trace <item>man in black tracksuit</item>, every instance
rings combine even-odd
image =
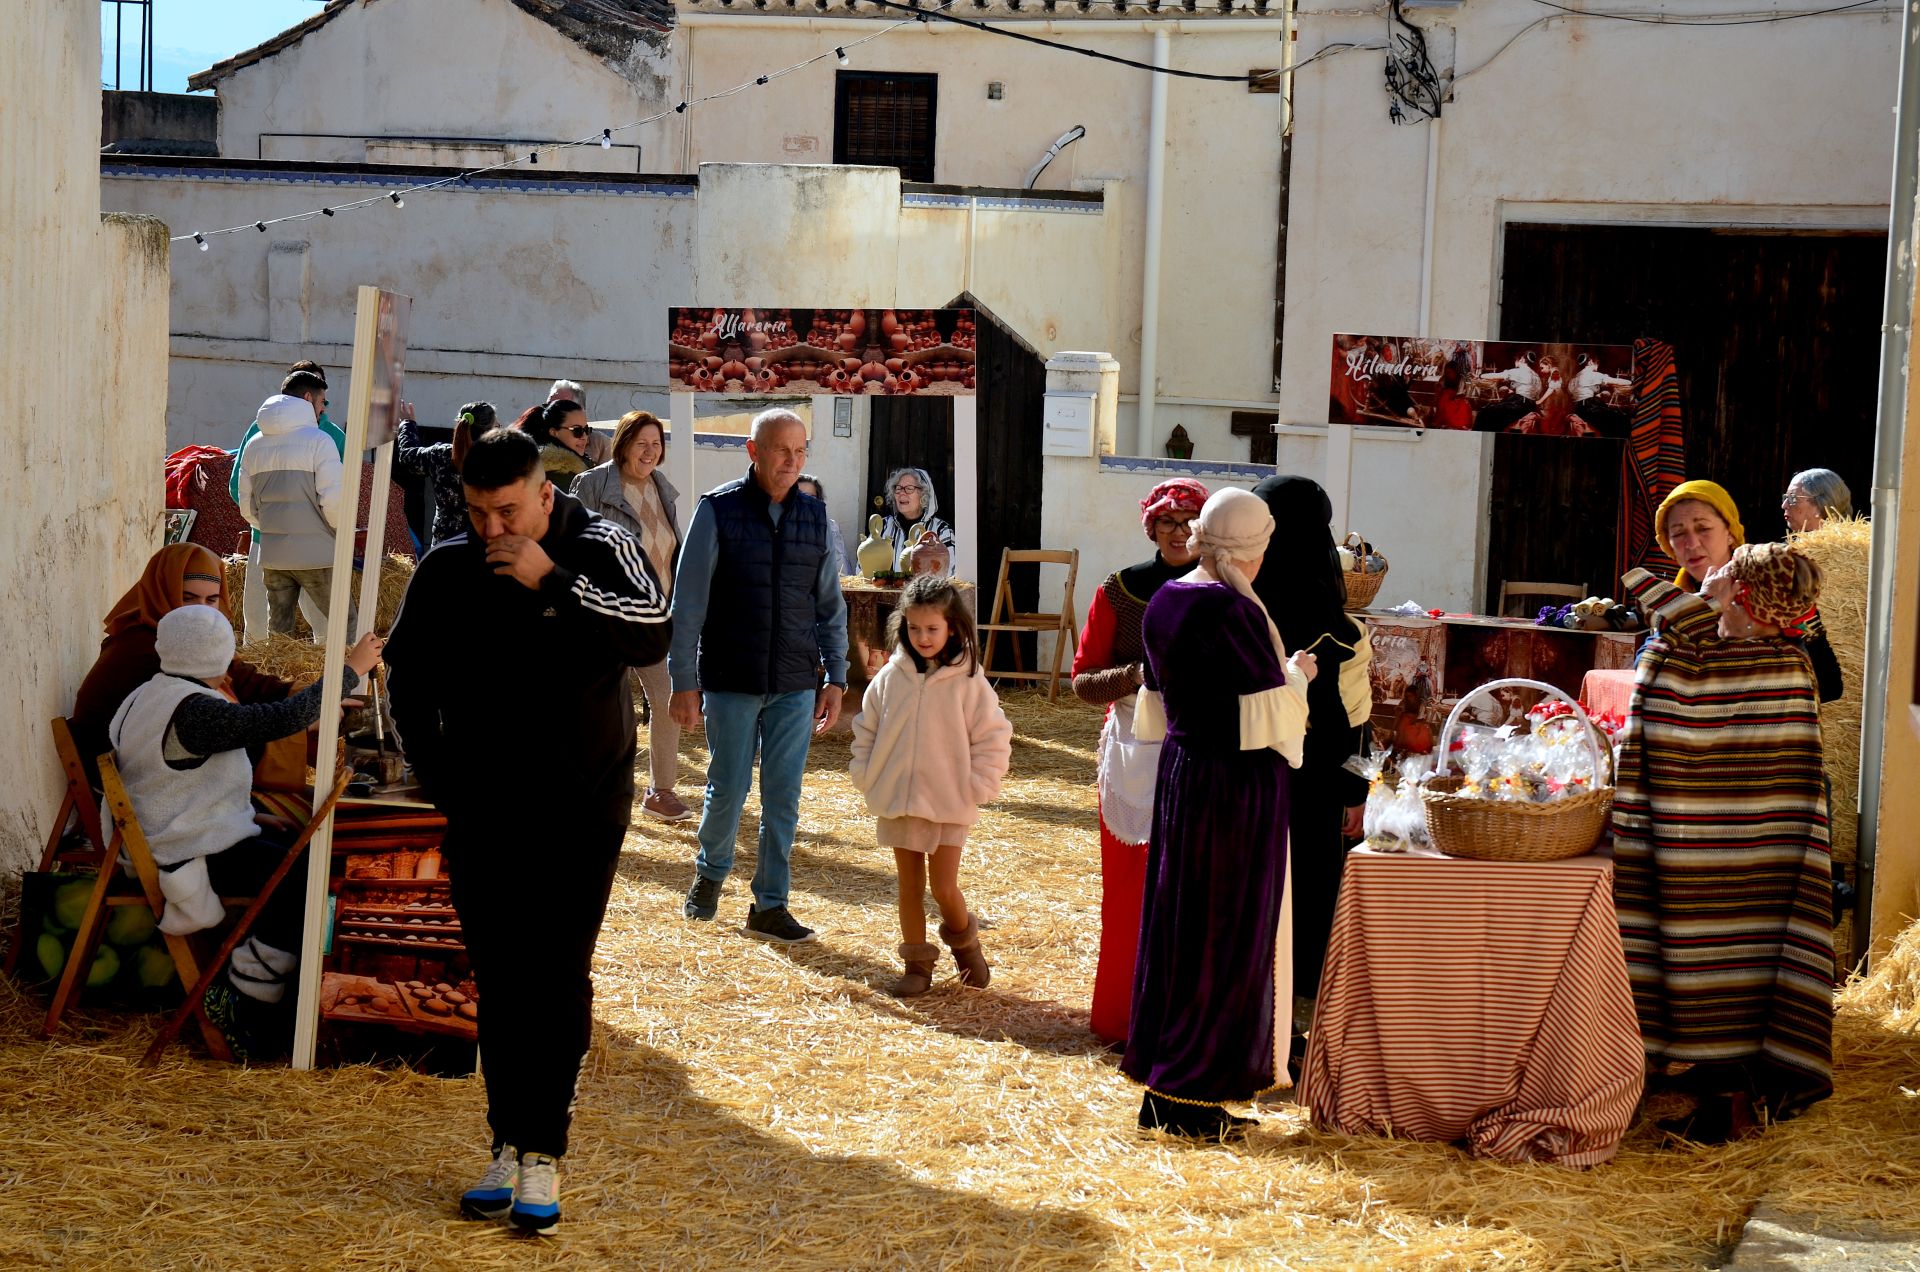
[[[545,478],[536,443],[525,433],[497,429],[473,443],[461,474],[472,530],[438,545],[419,563],[386,647],[392,716],[416,778],[448,821],[444,852],[479,996],[482,1058],[493,1138],[492,1162],[480,1185],[462,1197],[463,1212],[545,1232],[558,1225],[556,1159],[564,1153],[578,1075],[591,1035],[591,960],[632,806],[636,739],[627,668],[660,662],[670,641],[666,602],[635,538],[555,489]],[[528,718],[541,724],[530,748],[521,724]]]

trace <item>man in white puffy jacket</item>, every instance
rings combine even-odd
[[[311,402],[291,392],[268,397],[255,417],[260,432],[245,444],[238,460],[241,470],[237,503],[246,519],[259,533],[262,574],[269,605],[269,631],[291,636],[302,593],[325,616],[330,596],[335,529],[340,519],[342,461],[334,442],[319,429]]]

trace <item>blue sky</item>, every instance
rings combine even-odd
[[[255,45],[321,11],[324,6],[316,0],[156,0],[153,6],[154,36],[154,90],[162,92],[185,93],[187,76]],[[120,86],[130,89],[139,87],[140,11],[130,4],[124,8]],[[112,87],[114,79],[115,5],[102,4],[102,83]]]

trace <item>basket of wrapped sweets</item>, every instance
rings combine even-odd
[[[1389,567],[1388,560],[1356,532],[1350,532],[1337,551],[1346,598],[1344,608],[1348,610],[1363,610],[1372,605],[1380,590]]]
[[[1551,685],[1525,678],[1495,680],[1464,696],[1449,716],[1438,742],[1434,774],[1420,790],[1427,832],[1434,848],[1451,856],[1501,861],[1550,861],[1581,855],[1595,848],[1607,827],[1613,798],[1612,750],[1578,703]],[[1507,687],[1538,690],[1549,697],[1528,714],[1529,731],[1514,728],[1459,730],[1462,711],[1473,699]]]

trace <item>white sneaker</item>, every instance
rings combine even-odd
[[[461,1196],[460,1209],[464,1216],[477,1219],[497,1219],[507,1215],[513,1204],[515,1184],[519,1174],[519,1156],[513,1145],[501,1145],[494,1153],[488,1168],[480,1181]]]
[[[547,1154],[529,1153],[520,1158],[518,1183],[514,1193],[509,1220],[514,1227],[540,1234],[548,1234],[557,1230],[560,1220],[558,1198],[557,1159]]]

